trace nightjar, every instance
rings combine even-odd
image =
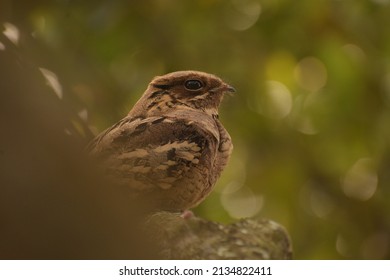
[[[207,73],[195,71],[178,71],[154,78],[142,96],[132,109],[128,115],[93,139],[88,146],[89,153],[101,163],[105,173],[118,184],[128,189],[129,196],[139,201],[146,200],[155,210],[176,211],[183,211],[195,207],[209,194],[227,163],[232,151],[232,143],[229,134],[218,119],[218,109],[225,92],[235,92],[234,88],[224,82],[220,78]]]

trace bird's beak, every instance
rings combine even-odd
[[[233,87],[227,84],[224,85],[224,89],[226,92],[235,93],[236,91],[237,90]]]

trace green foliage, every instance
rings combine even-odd
[[[240,217],[258,215],[273,219],[286,227],[293,240],[295,257],[299,259],[381,259],[390,257],[390,39],[388,28],[390,22],[390,0],[337,1],[285,0],[178,1],[168,0],[142,1],[41,1],[5,1],[2,11],[5,20],[28,32],[32,32],[40,46],[29,51],[37,63],[55,72],[66,88],[64,97],[72,100],[80,109],[87,108],[91,118],[90,122],[102,130],[125,115],[144,90],[151,77],[173,71],[193,69],[216,74],[234,86],[239,93],[226,99],[220,111],[221,119],[231,134],[235,147],[234,154],[215,191],[196,211],[198,215],[218,221],[227,222]]]

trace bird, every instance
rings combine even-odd
[[[197,71],[178,71],[154,77],[143,94],[130,111],[125,117],[95,137],[88,145],[88,153],[95,158],[103,168],[104,174],[108,175],[113,181],[127,190],[129,197],[137,201],[146,201],[155,210],[174,212],[184,212],[199,205],[210,193],[228,162],[232,152],[233,146],[230,135],[219,120],[218,109],[225,94],[235,92],[234,88],[215,75]]]

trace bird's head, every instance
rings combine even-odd
[[[215,75],[197,71],[179,71],[160,76],[155,77],[150,83],[147,89],[142,97],[135,107],[142,106],[143,111],[155,110],[164,113],[180,106],[203,111],[211,115],[216,114],[224,94],[228,92],[235,92],[234,88],[223,81]]]

